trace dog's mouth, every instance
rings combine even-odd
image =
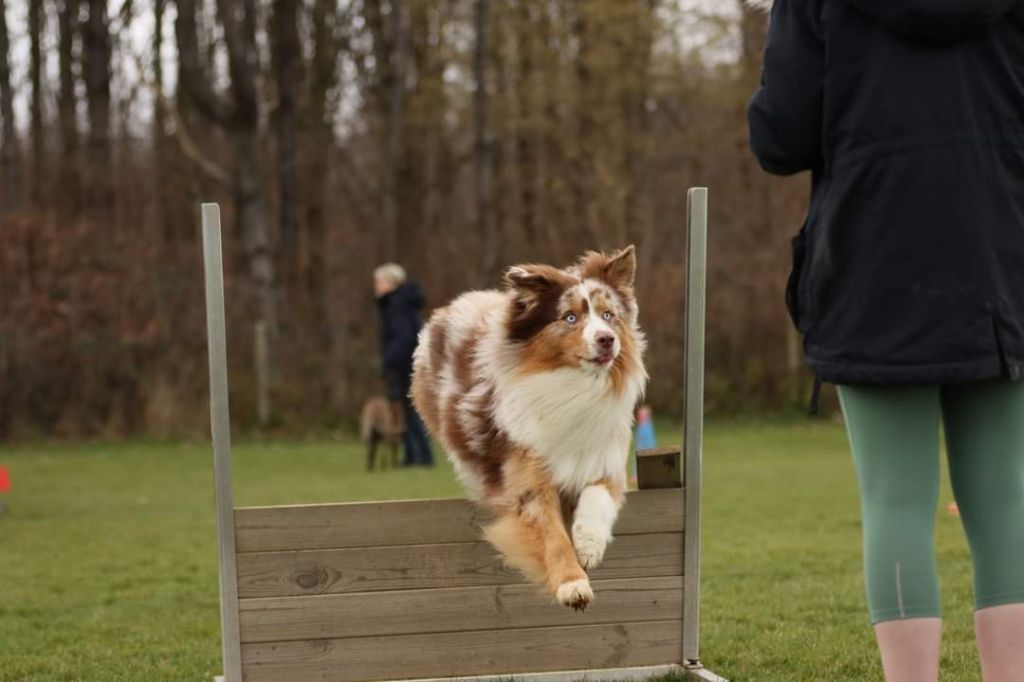
[[[602,352],[588,359],[589,362],[601,367],[610,365],[615,360],[615,354],[609,350],[605,352]]]

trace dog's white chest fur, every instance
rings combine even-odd
[[[556,485],[565,490],[579,492],[587,485],[605,476],[623,477],[631,433],[632,411],[643,385],[629,386],[618,395],[613,392],[604,373],[585,372],[574,369],[561,369],[527,376],[506,377],[499,382],[494,413],[497,424],[520,444],[529,448],[544,461]]]

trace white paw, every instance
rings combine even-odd
[[[574,523],[572,530],[572,537],[578,560],[583,568],[588,571],[598,566],[601,562],[605,553],[610,537],[607,533],[582,523]]]
[[[593,592],[588,579],[580,579],[567,582],[560,585],[556,592],[556,598],[561,604],[572,607],[575,610],[580,611],[585,610],[587,606],[593,599]]]

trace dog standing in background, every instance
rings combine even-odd
[[[435,313],[421,333],[414,359],[413,402],[432,432],[442,440],[469,497],[498,516],[485,530],[485,538],[502,553],[507,563],[547,588],[560,603],[582,610],[594,597],[586,571],[600,564],[624,497],[633,412],[648,380],[642,359],[645,342],[637,322],[638,309],[633,290],[636,261],[633,246],[612,254],[588,253],[566,270],[544,265],[520,265],[505,272],[505,289],[466,293]],[[563,518],[562,501],[572,511],[570,520]]]
[[[401,405],[390,401],[382,396],[372,396],[366,400],[361,410],[360,423],[361,440],[367,447],[367,470],[371,471],[375,469],[377,447],[382,441],[390,445],[392,467],[398,467],[400,463],[398,448],[405,430]],[[382,469],[387,462],[387,458],[382,458]]]

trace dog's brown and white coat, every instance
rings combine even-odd
[[[585,571],[601,562],[624,497],[626,464],[635,404],[643,392],[647,377],[641,360],[645,341],[638,326],[633,284],[636,260],[632,246],[612,255],[588,253],[573,267],[562,269],[541,265],[516,266],[507,270],[504,290],[468,292],[435,313],[421,334],[416,354],[412,392],[415,404],[431,431],[441,439],[470,498],[495,512],[498,519],[485,530],[485,537],[504,555],[508,563],[547,587],[561,603],[583,609],[594,597]],[[572,511],[568,528],[563,515],[563,504]]]

